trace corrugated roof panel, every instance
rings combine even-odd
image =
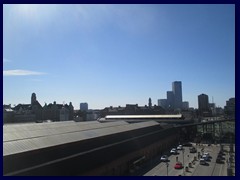
[[[154,118],[152,119],[157,118],[181,118],[182,116],[182,114],[178,114],[176,115],[108,115],[104,118],[109,119],[129,119],[127,118],[134,119],[142,119],[146,118],[146,119],[150,118]]]
[[[4,141],[17,140],[21,139],[37,137],[42,136],[47,136],[57,134],[67,133],[71,132],[80,131],[84,130],[101,128],[106,127],[114,126],[124,124],[129,124],[127,123],[122,121],[122,122],[102,123],[78,123],[76,124],[71,122],[69,126],[67,123],[64,123],[64,126],[60,126],[60,128],[58,123],[57,123],[53,125],[49,129],[48,125],[45,129],[39,128],[33,129],[32,127],[28,125],[23,132],[22,128],[21,126],[21,130],[17,129],[17,130],[13,132],[13,131],[10,132],[5,129],[4,134]],[[19,135],[17,136],[11,136],[12,133],[16,133]],[[14,127],[17,128],[17,126]],[[35,126],[37,125],[36,123]]]
[[[12,154],[19,152],[29,151],[30,150],[42,148],[64,144],[92,138],[122,132],[140,128],[153,126],[158,125],[160,125],[156,122],[152,121],[150,122],[146,122],[130,124],[125,124],[117,126],[104,127],[96,129],[90,129],[85,131],[71,132],[70,132],[66,134],[60,134],[48,136],[34,138],[24,139],[16,141],[14,141],[4,142],[4,150],[3,154],[5,155]],[[108,122],[103,124],[108,125]],[[114,123],[109,124],[113,126]]]
[[[8,124],[3,126],[3,131],[6,132],[10,132],[19,130],[19,131],[31,129],[32,130],[37,130],[49,128],[49,129],[59,127],[69,126],[73,126],[78,124],[81,123],[81,125],[88,124],[99,124],[99,122],[98,121],[80,122],[68,121],[64,121],[66,122],[58,122],[40,123],[18,124]]]

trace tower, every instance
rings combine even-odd
[[[182,86],[181,81],[174,81],[172,84],[172,89],[174,96],[174,109],[182,109]]]
[[[31,105],[33,105],[33,103],[37,101],[36,96],[36,94],[34,93],[32,93],[31,100]]]
[[[148,105],[150,109],[152,106],[151,98],[149,98],[149,100]]]
[[[209,110],[209,102],[208,95],[204,94],[202,94],[198,96],[198,107],[200,114],[203,114],[203,112],[208,112]]]
[[[167,91],[167,107],[170,109],[174,109],[174,96],[173,91]]]

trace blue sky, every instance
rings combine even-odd
[[[79,109],[80,102],[87,102],[92,109],[129,104],[135,104],[144,105],[148,103],[148,98],[151,97],[153,104],[157,104],[157,99],[166,99],[166,91],[172,90],[172,81],[182,81],[183,101],[189,101],[191,107],[198,107],[197,96],[202,93],[207,94],[212,102],[212,95],[217,106],[223,107],[228,99],[235,96],[235,5],[183,5],[108,5],[104,4],[96,5],[24,5],[3,5],[3,104],[30,103],[31,93],[35,92],[38,100],[41,104],[54,102],[61,103],[73,103],[75,109]]]

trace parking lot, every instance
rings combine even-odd
[[[178,154],[171,154],[168,159],[169,159],[168,162],[160,162],[155,166],[143,175],[146,176],[227,176],[227,169],[228,167],[233,169],[233,176],[235,172],[235,162],[233,157],[233,159],[231,163],[229,162],[229,158],[231,154],[229,154],[229,145],[224,144],[223,149],[224,155],[222,155],[222,162],[220,163],[216,163],[217,158],[219,152],[221,148],[219,144],[215,145],[211,145],[203,144],[200,145],[192,144],[196,149],[197,151],[194,153],[190,153],[190,147],[184,147],[183,146],[184,150],[178,150]],[[205,152],[209,153],[210,157],[208,161],[207,160],[205,165],[201,165],[200,162],[201,157]],[[174,167],[177,161],[181,162],[185,168],[179,169],[175,169]],[[235,157],[235,154],[232,156]]]

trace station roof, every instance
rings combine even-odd
[[[109,115],[105,116],[105,119],[178,119],[183,117],[182,114],[178,114],[176,115]]]
[[[129,131],[149,127],[156,126],[160,126],[158,122],[153,121],[145,122],[130,124],[124,121],[114,122],[101,123],[97,121],[85,122],[75,122],[56,122],[42,123],[6,125],[3,126],[3,156],[34,150],[75,142],[108,135]]]

